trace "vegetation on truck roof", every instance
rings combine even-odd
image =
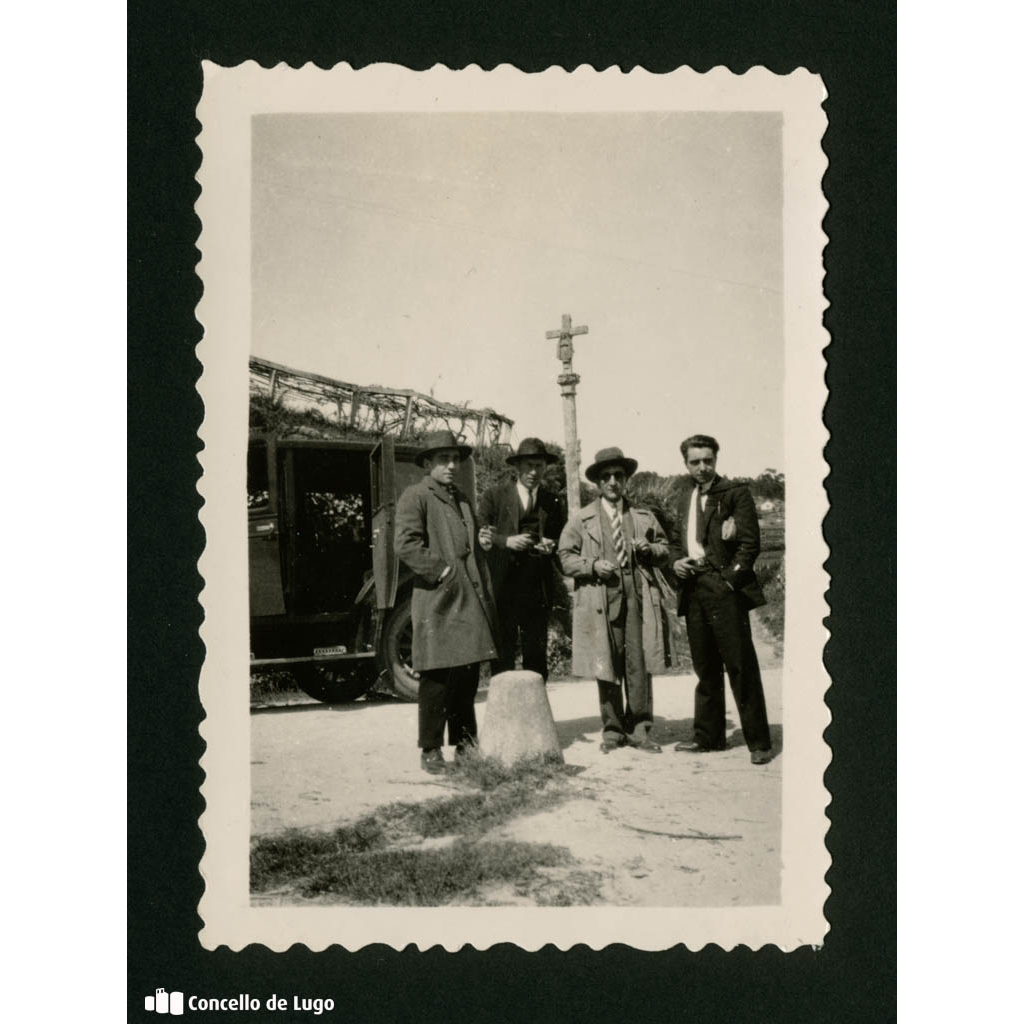
[[[354,437],[377,437],[388,434],[404,441],[415,441],[431,430],[449,429],[477,448],[508,445],[514,421],[490,408],[474,409],[467,403],[448,403],[412,390],[390,388],[379,385],[357,385],[311,372],[298,370],[252,356],[249,364],[250,429],[283,437],[301,437],[327,439]]]

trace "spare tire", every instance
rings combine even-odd
[[[419,680],[415,675],[412,664],[412,622],[411,593],[401,594],[395,606],[388,614],[384,624],[378,657],[379,670],[388,674],[395,694],[405,700],[414,701],[418,700]]]

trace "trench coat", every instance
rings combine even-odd
[[[414,670],[423,671],[471,664],[496,658],[497,614],[487,566],[477,539],[478,528],[469,498],[457,490],[453,499],[446,488],[428,476],[407,488],[399,499],[396,512],[396,555],[415,573],[412,598],[413,645],[412,658]],[[439,578],[447,566],[453,569],[442,582]]]
[[[564,574],[575,579],[573,605],[572,668],[574,675],[609,681],[616,679],[608,617],[607,588],[593,570],[595,560],[605,557],[600,518],[599,498],[571,517],[561,534],[558,552]],[[663,671],[674,658],[668,603],[670,590],[658,567],[669,564],[671,552],[665,535],[656,517],[648,510],[631,506],[626,502],[623,526],[635,579],[639,584],[642,611],[644,658],[648,673]],[[632,538],[646,538],[650,544],[651,564],[645,566],[635,561],[628,542]]]

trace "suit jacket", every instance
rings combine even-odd
[[[496,658],[497,616],[488,570],[476,537],[478,530],[469,499],[457,489],[454,496],[428,476],[404,490],[396,509],[396,547],[398,556],[415,574],[412,602],[413,630],[412,664],[417,671],[465,665]],[[445,567],[451,567],[453,571],[440,580]]]
[[[701,540],[708,562],[741,598],[748,608],[764,605],[766,600],[754,572],[754,564],[760,551],[760,532],[754,503],[748,486],[717,476],[707,493],[704,515],[704,536]],[[691,476],[684,480],[678,507],[676,557],[688,557],[687,526],[691,504],[698,485]],[[679,614],[684,615],[696,581],[692,579],[682,581],[679,596]],[[722,539],[722,523],[731,516],[736,526],[735,536],[727,541]]]
[[[481,525],[495,526],[494,544],[486,556],[495,593],[500,593],[515,557],[539,557],[525,553],[519,554],[505,547],[508,537],[520,533],[519,524],[523,512],[515,480],[490,488],[482,498],[479,507],[479,517]],[[557,543],[565,522],[565,512],[560,497],[540,486],[537,490],[537,511],[541,536]],[[557,553],[553,550],[551,556],[543,556],[548,571],[543,574],[544,602],[550,606],[552,599],[552,575],[557,564]]]
[[[575,580],[572,645],[574,675],[614,681],[615,675],[609,624],[616,616],[622,600],[621,582],[617,579],[605,583],[594,571],[594,561],[603,558],[614,563],[616,559],[608,522],[598,498],[575,514],[563,529],[559,544],[559,555],[564,573]],[[673,656],[672,638],[666,602],[667,586],[658,566],[669,564],[671,552],[660,523],[650,511],[624,502],[623,531],[632,574],[641,600],[645,662],[648,672],[662,671]],[[648,539],[651,557],[646,564],[639,563],[632,550],[631,540]]]

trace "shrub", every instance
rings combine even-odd
[[[270,668],[265,668],[250,673],[250,701],[258,703],[285,693],[289,693],[299,690],[294,678],[289,671]]]
[[[767,603],[758,610],[758,614],[780,649],[784,641],[785,619],[785,562],[781,559],[777,561],[759,561],[755,567],[756,574],[765,596]]]
[[[549,676],[554,679],[567,677],[572,675],[572,655],[571,622],[567,629],[562,624],[549,621],[548,634],[548,662]]]

